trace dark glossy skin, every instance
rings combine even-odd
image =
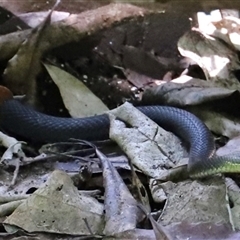
[[[80,119],[54,117],[40,113],[29,107],[25,106],[16,100],[6,100],[0,108],[0,127],[6,131],[36,142],[53,142],[64,141],[72,138],[76,138],[86,140],[103,140],[108,139],[109,127],[109,120],[107,114],[85,118],[78,118]],[[213,136],[203,122],[199,120],[196,116],[184,110],[176,108],[163,106],[146,106],[137,108],[162,127],[172,132],[190,144],[188,168],[190,172],[198,165],[209,165],[209,159],[212,155],[214,151],[214,143]]]

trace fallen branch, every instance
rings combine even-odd
[[[109,4],[109,5],[96,9],[80,13],[81,14],[72,14],[67,18],[61,21],[53,23],[48,26],[45,31],[45,36],[43,44],[45,48],[43,50],[47,51],[53,48],[58,47],[71,42],[76,42],[82,39],[83,37],[91,35],[97,31],[106,29],[110,27],[114,24],[118,23],[128,18],[144,16],[148,11],[142,8],[138,7],[128,4]],[[0,60],[7,60],[13,57],[18,50],[18,49],[24,41],[30,34],[32,30],[26,30],[24,31],[11,33],[0,37],[0,45],[1,51]]]

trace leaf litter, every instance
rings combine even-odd
[[[145,93],[154,92],[159,98],[156,102],[185,108],[193,112],[204,120],[213,132],[232,138],[239,128],[230,127],[235,123],[229,112],[225,115],[220,111],[216,111],[216,102],[220,103],[237,98],[239,82],[232,71],[240,69],[236,53],[232,48],[227,47],[208,33],[197,29],[192,29],[180,38],[178,47],[181,54],[192,59],[203,69],[207,82],[196,78],[185,84],[178,84],[173,81],[163,82],[157,90],[153,88],[143,93],[143,100],[148,101]],[[192,237],[199,238],[208,236],[208,239],[216,239],[221,234],[229,239],[237,235],[232,234],[231,229],[238,228],[237,217],[232,217],[223,177],[217,177],[212,179],[195,181],[188,180],[179,183],[167,182],[158,186],[165,191],[167,199],[165,206],[157,224],[150,216],[156,239],[163,238],[158,232],[169,230],[165,235],[165,239],[171,239],[171,236]],[[154,180],[164,168],[168,169],[184,158],[186,154],[179,154],[180,141],[166,132],[166,140],[159,143],[156,134],[162,131],[155,126],[151,128],[147,119],[141,120],[131,107],[126,105],[113,111],[110,117],[112,126],[110,135],[115,140],[131,161],[137,168]],[[136,223],[143,218],[138,216],[138,209],[136,201],[131,195],[121,178],[106,157],[96,148],[97,154],[101,161],[105,191],[106,214],[103,214],[103,206],[92,199],[100,207],[102,215],[99,214],[99,218],[107,217],[104,233],[108,235],[114,235],[119,238],[131,235],[134,239],[145,234],[153,240],[153,232],[141,232]],[[22,228],[30,232],[39,231],[49,231],[56,232],[60,230],[54,224],[60,218],[56,215],[48,217],[47,213],[53,214],[52,207],[61,202],[58,197],[49,204],[48,194],[43,191],[49,192],[49,182],[53,183],[53,190],[71,190],[78,199],[79,194],[69,178],[61,172],[55,170],[44,188],[40,188],[21,204],[5,222]],[[71,226],[61,233],[94,235],[95,234],[102,234],[102,230],[96,230],[92,226],[93,222],[77,218],[80,214],[74,212],[75,216]],[[25,215],[20,219],[25,219],[30,210],[26,209],[26,201],[34,200],[38,192],[46,194],[42,201],[46,203],[44,213],[37,209],[33,203],[29,202],[28,206],[32,207],[31,211],[37,210],[38,214],[29,217],[35,217],[33,222],[19,222],[19,218],[13,219],[15,215],[21,214]],[[219,21],[220,26],[231,23],[238,24],[237,20],[233,18]],[[231,123],[222,124],[212,122],[217,115],[221,119],[226,118]],[[175,143],[173,152],[177,152],[173,159],[164,153],[172,152],[171,147],[173,140]],[[65,206],[59,205],[55,214],[61,210],[65,213]],[[55,174],[63,176],[63,180],[55,180]],[[46,229],[44,225],[50,221],[51,230]],[[75,224],[81,224],[78,228],[71,229]],[[39,230],[36,226],[40,226],[43,222],[43,229]],[[37,217],[44,214],[44,221]],[[167,150],[159,150],[166,144]],[[160,157],[161,153],[162,162],[156,162]],[[70,196],[67,201],[75,201]],[[103,221],[99,220],[99,225],[103,226]],[[156,81],[153,77],[148,83]],[[220,225],[224,232],[218,231]],[[28,36],[29,30],[22,35]],[[211,231],[205,231],[211,225]],[[12,226],[6,225],[9,231]],[[145,85],[137,85],[142,89]],[[158,227],[166,224],[166,228]],[[131,130],[135,135],[129,135]],[[216,21],[213,25],[218,27]],[[119,118],[125,122],[120,123]],[[158,150],[153,150],[154,145]],[[220,126],[217,131],[216,125]],[[87,210],[84,207],[81,211]],[[65,230],[61,225],[61,230]],[[129,116],[133,113],[133,117]]]

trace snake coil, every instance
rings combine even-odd
[[[53,142],[64,141],[72,138],[76,138],[86,140],[103,140],[108,139],[109,129],[110,124],[108,116],[105,114],[91,117],[81,118],[63,118],[50,116],[36,111],[29,107],[25,106],[18,101],[11,99],[4,102],[0,107],[0,126],[3,130],[36,142]],[[142,107],[138,107],[139,110],[163,128],[174,133],[190,145],[188,170],[191,177],[201,177],[220,172],[234,172],[236,167],[240,166],[239,158],[213,157],[215,148],[213,136],[204,123],[192,114],[184,110],[172,107],[160,106],[146,106]]]

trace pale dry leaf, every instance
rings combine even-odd
[[[224,239],[225,240],[234,240],[239,239],[240,235],[239,232],[237,232],[233,231],[231,225],[228,223],[213,223],[205,222],[197,223],[199,224],[183,221],[182,222],[174,224],[171,225],[166,227],[171,233],[172,236],[177,236],[179,240],[180,239],[184,239],[201,240],[205,239],[212,240]]]
[[[24,203],[25,200],[15,200],[17,201],[13,201],[3,204],[0,205],[0,217],[4,217],[8,216],[13,213],[13,212],[20,204]]]
[[[108,109],[105,104],[88,89],[81,81],[70,74],[59,68],[48,64],[44,64],[53,81],[57,85],[59,89],[65,106],[68,110],[70,115],[73,117],[85,117],[105,113]]]
[[[93,234],[101,234],[104,226],[103,215],[103,205],[101,204],[95,199],[84,194],[80,194],[69,176],[64,172],[56,170],[52,174],[44,186],[40,188],[36,191],[27,199],[4,221],[4,225],[8,227],[8,228],[13,225],[23,229],[29,232],[45,232],[76,235],[91,235],[88,228],[90,228]]]
[[[232,71],[240,69],[240,66],[237,54],[236,52],[220,40],[207,35],[200,32],[196,30],[192,30],[184,34],[179,40],[178,44],[178,48],[181,54],[182,55],[191,59],[197,63],[203,70],[207,80],[217,82],[218,84],[222,84],[222,87],[226,87],[230,89],[240,89],[240,85],[238,80]]]
[[[213,109],[204,107],[196,106],[198,107],[192,107],[187,109],[200,118],[207,126],[210,130],[219,135],[225,136],[229,138],[233,138],[239,136],[240,128],[240,121],[239,119],[229,115],[222,112],[223,113],[213,111]]]
[[[101,162],[102,167],[103,171],[103,180],[105,191],[105,199],[104,203],[105,207],[105,222],[106,222],[104,230],[104,234],[113,235],[127,231],[135,229],[137,224],[140,220],[141,212],[137,206],[137,203],[119,174],[107,157],[103,154],[96,148],[96,152]]]
[[[7,148],[11,151],[11,154],[10,155],[14,154],[18,154],[17,153],[22,151],[22,142],[20,142],[16,139],[12,137],[10,137],[7,135],[1,132],[0,133],[0,141],[3,146]],[[12,157],[8,158],[8,159],[12,159],[10,158]],[[2,158],[3,160],[3,157]]]
[[[230,210],[231,211],[231,215],[234,228],[238,230],[240,230],[240,189],[238,185],[237,185],[235,181],[230,178],[225,178],[226,185],[229,198],[232,204],[232,206]]]
[[[121,148],[127,155],[135,166],[149,176],[156,178],[164,171],[163,169],[175,166],[187,154],[180,141],[174,134],[166,131],[160,127],[154,122],[128,103],[126,103],[110,112],[115,115],[110,115],[110,138],[118,143]],[[115,118],[120,119],[129,124],[127,126],[123,123]]]
[[[221,147],[216,151],[216,155],[221,156],[237,153],[237,154],[240,153],[240,137],[239,135],[231,139],[227,142],[227,144],[222,147]],[[240,131],[240,126],[239,129]]]
[[[162,203],[166,201],[167,199],[167,198],[166,194],[161,186],[158,185],[160,184],[156,184],[156,180],[154,179],[150,179],[149,183],[151,194],[152,197],[155,203]]]
[[[215,177],[210,179],[199,181],[195,181],[189,180],[177,183],[167,182],[159,185],[164,189],[168,197],[167,203],[158,221],[164,225],[164,226],[183,222],[199,224],[200,223],[230,223],[231,222],[229,212],[229,203],[226,197],[226,186],[223,177]]]
[[[49,12],[47,11],[43,12],[33,12],[25,13],[18,15],[17,16],[23,21],[31,27],[33,28],[36,27],[45,19]],[[70,16],[70,13],[57,11],[53,11],[51,17],[51,23],[55,22],[60,21]]]
[[[227,10],[216,10],[212,11],[208,14],[201,12],[200,11],[197,15],[198,17],[199,29],[206,34],[216,37],[223,40],[225,42],[239,50],[240,50],[240,26],[239,11],[237,10],[229,9]]]
[[[218,34],[214,34],[218,37],[220,36],[219,32],[222,33],[222,37],[221,38],[231,45],[232,45],[238,50],[240,50],[240,18],[228,17],[216,23],[213,23],[216,28],[216,31],[218,31]],[[223,36],[224,35],[226,36]]]

